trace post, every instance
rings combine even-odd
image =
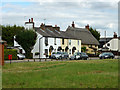
[[[4,43],[7,43],[1,40],[0,41],[0,65],[2,65],[3,67],[4,63]]]
[[[40,40],[44,37],[40,37],[42,38],[39,38],[39,61],[41,61],[40,56],[41,52],[40,54]]]

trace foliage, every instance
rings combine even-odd
[[[89,29],[89,30],[95,38],[99,41],[100,39],[100,34],[97,30],[92,28],[91,26]]]
[[[81,47],[81,51],[83,52],[86,52],[86,47]]]
[[[19,63],[5,64],[2,70],[3,74],[2,80],[2,84],[3,88],[118,88],[118,61],[117,59],[112,60],[109,59],[105,60],[79,60],[65,61],[39,62],[29,62]]]
[[[17,50],[13,49],[4,49],[4,59],[7,60],[8,60],[8,55],[11,54],[12,56],[12,60],[17,60]]]
[[[35,45],[37,37],[37,34],[32,30],[27,30],[27,29],[23,31],[18,32],[20,33],[16,35],[16,39],[15,40],[19,43],[17,44],[21,45],[21,47],[25,50],[25,54],[26,58],[32,58],[28,56],[31,56],[31,50],[32,50],[34,45]]]
[[[24,27],[14,25],[14,26],[0,26],[1,27],[2,27],[2,39],[6,41],[7,41],[8,46],[13,46],[14,42],[14,36],[20,31],[24,30]]]

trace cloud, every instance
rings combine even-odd
[[[54,24],[52,25],[58,24],[61,28],[61,30],[65,30],[68,26],[69,25],[71,25],[71,21],[75,21],[76,25],[76,27],[83,27],[87,24],[89,24],[94,28],[101,31],[102,33],[104,30],[108,30],[108,31],[114,28],[115,31],[117,31],[117,20],[118,22],[117,13],[118,15],[117,10],[116,5],[117,7],[117,1],[116,3],[110,0],[112,2],[102,2],[102,0],[99,0],[99,2],[90,2],[81,0],[81,1],[76,0],[73,2],[57,2],[54,0],[49,1],[51,2],[43,2],[40,0],[35,1],[31,0],[21,0],[31,2],[30,4],[26,5],[27,4],[25,1],[25,4],[21,3],[11,2],[4,2],[4,4],[2,6],[2,21],[3,19],[2,24],[5,25],[9,24],[12,25],[16,24],[19,25],[24,25],[25,20],[26,21],[28,21],[29,18],[33,17],[35,22],[35,25],[38,26],[43,22],[46,22],[46,24]],[[113,32],[110,32],[110,34],[111,36]],[[46,18],[46,21],[43,20]],[[93,1],[95,0],[91,0]]]

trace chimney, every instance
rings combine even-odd
[[[54,26],[57,27],[57,25]]]
[[[53,27],[55,30],[60,31],[60,26],[59,28],[56,24],[55,27]]]
[[[33,22],[33,18],[31,18],[31,22]]]
[[[40,28],[43,30],[45,30],[45,24],[41,23]]]
[[[117,35],[115,31],[113,37],[113,38],[117,38]]]
[[[72,23],[72,27],[75,28],[74,20]]]
[[[89,25],[88,23],[85,27],[85,28],[89,30]]]
[[[30,23],[30,18],[29,21]]]

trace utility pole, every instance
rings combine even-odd
[[[105,32],[105,49],[106,47],[106,30]]]

